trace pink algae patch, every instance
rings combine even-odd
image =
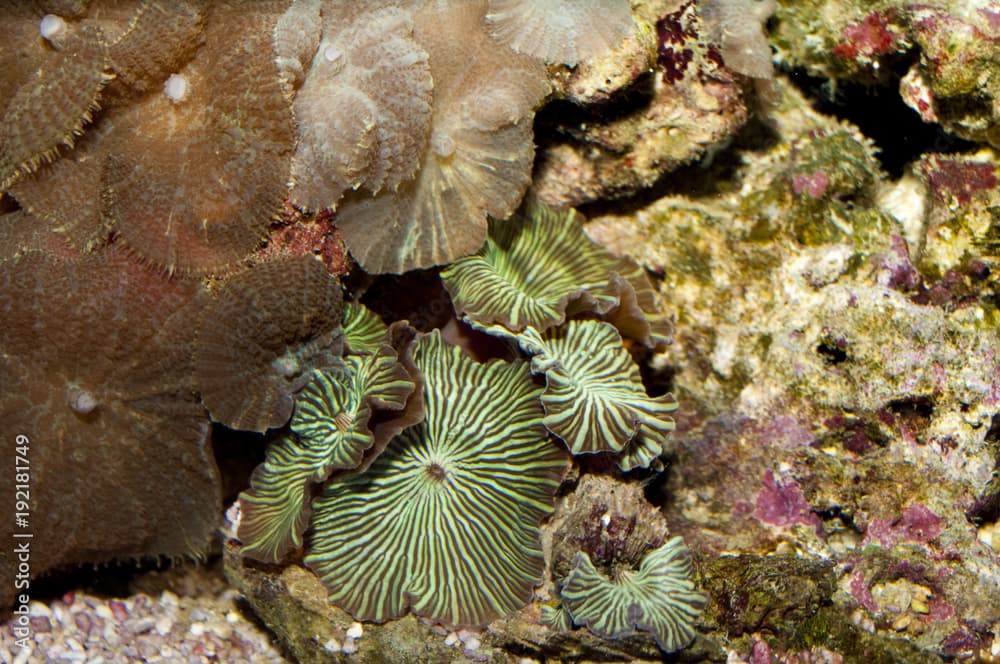
[[[986,7],[988,8],[979,8],[977,11],[985,20],[989,28],[993,34],[1000,34],[1000,9],[995,9]]]
[[[798,523],[811,526],[815,529],[818,535],[822,535],[822,526],[817,516],[813,514],[801,488],[794,480],[778,480],[772,471],[768,471],[763,474],[762,480],[764,486],[757,495],[754,515],[760,522],[783,527],[793,525]]]
[[[997,187],[998,181],[994,165],[990,163],[937,158],[932,158],[922,163],[922,169],[936,198],[946,203],[951,198],[963,205],[970,203],[975,192],[992,190]]]
[[[862,573],[860,572],[855,572],[850,581],[850,595],[858,602],[860,606],[873,613],[879,611],[879,608],[873,597],[870,589]]]
[[[928,617],[930,621],[937,622],[945,621],[954,615],[955,611],[952,605],[945,599],[939,595],[935,595],[930,598],[928,602]]]
[[[919,503],[910,506],[905,509],[899,519],[891,522],[886,519],[876,517],[872,519],[868,526],[863,544],[871,543],[876,541],[884,547],[889,548],[901,541],[921,542],[926,543],[937,537],[944,529],[944,520],[925,506]]]
[[[812,198],[817,199],[822,198],[826,191],[830,181],[829,177],[825,172],[819,171],[818,172],[807,174],[798,174],[794,176],[792,184],[794,193],[798,195],[804,192]]]
[[[870,57],[875,57],[887,54],[897,50],[901,38],[900,34],[891,27],[888,17],[881,13],[876,11],[865,16],[863,20],[850,23],[843,30],[841,34],[842,42],[833,49],[834,54],[838,57],[845,60],[853,60],[859,56]]]
[[[928,542],[938,536],[944,530],[943,519],[937,515],[924,505],[917,503],[905,509],[897,525],[897,529],[902,535],[902,539],[910,541]]]

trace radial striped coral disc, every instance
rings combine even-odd
[[[579,552],[574,561],[574,568],[565,580],[560,595],[575,624],[583,625],[601,637],[616,638],[638,631],[651,633],[663,651],[672,652],[687,646],[694,638],[694,624],[706,602],[706,596],[695,589],[690,553],[680,537],[674,537],[659,548],[647,553],[637,571],[622,571],[615,580],[607,578],[597,570],[586,553]]]
[[[670,394],[655,398],[647,397],[638,368],[623,345],[621,337],[612,325],[594,320],[574,320],[541,336],[529,328],[521,338],[521,346],[532,355],[532,371],[545,374],[547,384],[541,400],[546,412],[544,425],[562,439],[574,454],[610,451],[619,452],[637,437],[653,442],[657,457],[666,434],[674,429],[674,423],[669,414],[677,409],[677,403]]]
[[[324,449],[311,449],[292,434],[286,434],[268,446],[264,463],[257,467],[252,477],[250,489],[240,495],[241,516],[236,536],[243,544],[244,555],[266,562],[279,562],[291,551],[301,546],[303,532],[308,524],[310,491],[311,485],[320,479],[317,475],[327,456]]]
[[[472,325],[496,336],[515,338],[527,328],[542,332],[574,315],[598,314],[625,335],[651,349],[662,349],[673,337],[672,321],[662,306],[660,297],[642,268],[628,257],[616,257],[591,241],[583,231],[576,211],[561,214],[540,205],[529,205],[523,213],[505,221],[490,220],[487,242],[476,254],[456,261],[440,274],[451,296],[456,312]]]
[[[577,213],[559,214],[542,207],[534,207],[526,213],[504,221],[490,220],[489,238],[477,254],[456,261],[442,272],[442,278],[451,295],[457,312],[472,321],[485,326],[499,324],[515,333],[530,327],[542,331],[563,322],[570,300],[589,294],[597,310],[606,311],[615,304],[608,286],[611,274],[619,264],[618,260],[586,238],[579,224]]]
[[[413,359],[425,378],[425,421],[399,434],[365,471],[336,475],[314,506],[305,559],[329,587],[331,601],[352,613],[358,620],[383,621],[402,615],[408,610],[449,625],[481,625],[527,604],[544,568],[538,528],[539,521],[551,512],[555,491],[567,466],[565,456],[545,437],[537,391],[523,363],[475,363],[459,350],[444,343],[436,331],[419,341]]]
[[[315,370],[308,386],[299,394],[290,427],[292,432],[269,446],[265,463],[254,472],[250,490],[241,495],[242,515],[238,536],[244,544],[244,552],[252,557],[269,562],[279,561],[289,551],[300,546],[302,533],[308,520],[310,485],[325,480],[335,469],[352,469],[359,466],[365,452],[375,444],[376,436],[368,425],[374,409],[402,411],[416,386],[389,346],[382,346],[376,353],[346,358],[343,370]]]
[[[513,50],[540,58],[548,62],[575,66],[579,60],[587,59],[615,46],[634,30],[629,4],[626,0],[549,0],[542,2],[527,0],[489,0],[489,12],[487,18],[490,34],[500,42],[510,46]]]
[[[345,302],[342,317],[342,329],[345,348],[346,352],[352,354],[367,354],[374,353],[388,338],[388,329],[384,322],[373,312],[362,304],[355,302]]]
[[[331,470],[355,468],[360,465],[363,453],[374,443],[372,434],[366,427],[373,408],[396,411],[402,410],[415,387],[415,383],[400,364],[391,348],[384,346],[377,352],[369,355],[347,357],[344,371],[316,371],[309,385],[299,396],[291,424],[292,429],[306,446],[325,453],[321,472],[316,475],[322,480]]]

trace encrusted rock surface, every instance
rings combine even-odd
[[[705,613],[729,628],[724,639],[734,650],[784,652],[821,645],[827,633],[845,661],[858,661],[858,639],[883,639],[899,652],[886,661],[936,661],[937,656],[994,656],[1000,642],[996,471],[998,458],[997,411],[1000,382],[995,291],[995,223],[997,157],[989,151],[959,156],[927,154],[897,183],[880,176],[869,143],[851,127],[814,113],[789,89],[771,117],[773,134],[744,152],[730,179],[714,182],[710,195],[669,195],[628,214],[593,218],[587,232],[605,245],[633,255],[664,277],[661,288],[677,307],[677,342],[653,362],[669,369],[682,407],[674,437],[676,456],[664,487],[669,524],[700,553],[794,554],[798,560],[824,561],[836,585],[813,616],[787,629],[763,629],[747,618],[734,621],[718,602]]]
[[[695,161],[727,142],[748,119],[747,101],[742,93],[750,80],[723,67],[717,45],[710,44],[701,33],[702,22],[691,0],[659,0],[635,3],[634,14],[639,25],[639,41],[646,49],[633,47],[631,39],[622,45],[619,59],[605,58],[584,66],[565,81],[566,101],[555,102],[539,117],[540,143],[533,189],[538,198],[551,206],[562,207],[625,197],[657,182],[666,172]],[[611,101],[610,86],[616,93]]]
[[[836,84],[851,81],[897,86],[905,101],[927,122],[939,122],[948,132],[1000,148],[1000,5],[994,0],[974,0],[915,2],[908,0],[892,0],[885,2],[859,2],[851,0],[780,0],[773,20],[772,42],[777,50],[777,60],[785,66],[797,67]]]

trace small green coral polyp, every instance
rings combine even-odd
[[[672,652],[687,646],[694,638],[694,624],[707,599],[705,595],[695,590],[690,553],[680,537],[674,537],[662,546],[647,553],[637,571],[625,570],[612,579],[602,576],[585,552],[578,553],[574,561],[574,568],[564,581],[561,593],[563,604],[573,621],[604,637],[615,638],[637,631],[650,632],[664,651]]]

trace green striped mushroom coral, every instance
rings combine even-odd
[[[324,481],[335,469],[354,469],[362,463],[365,452],[378,443],[376,432],[369,425],[374,410],[403,411],[416,385],[390,347],[384,346],[374,354],[345,357],[345,368],[315,370],[308,386],[299,394],[290,426],[292,431],[269,446],[265,461],[254,473],[250,489],[241,496],[241,518],[238,534],[248,555],[266,561],[277,561],[294,548],[301,546],[301,535],[307,523],[311,485]],[[398,433],[402,425],[387,433]]]
[[[307,536],[306,564],[318,574],[330,591],[330,600],[360,620],[380,622],[399,617],[409,611],[450,626],[479,626],[526,606],[545,569],[538,525],[552,510],[555,492],[567,467],[566,454],[551,442],[542,426],[539,393],[523,362],[507,363],[497,360],[479,365],[433,332],[419,339],[412,356],[424,379],[425,420],[394,438],[366,469],[335,475],[316,502]]]
[[[308,522],[313,485],[324,481],[334,470],[358,468],[367,453],[377,454],[394,435],[422,418],[417,390],[420,383],[405,347],[398,352],[388,344],[389,330],[373,313],[357,303],[348,303],[342,318],[347,351],[364,354],[347,354],[342,368],[314,369],[309,383],[298,395],[289,430],[268,447],[265,461],[254,473],[249,490],[240,496],[241,518],[237,534],[248,556],[275,563],[302,544],[302,534]]]
[[[623,470],[649,466],[662,452],[662,442],[675,425],[670,413],[677,409],[677,403],[669,393],[653,399],[647,395],[637,366],[624,346],[617,330],[611,324],[592,320],[573,320],[541,335],[531,328],[518,337],[521,347],[532,356],[532,372],[545,374],[546,388],[540,399],[547,413],[543,421],[549,430],[563,440],[574,455],[609,451],[621,454],[618,463]]]
[[[660,347],[670,339],[671,326],[644,271],[630,259],[616,257],[591,241],[584,233],[577,212],[558,213],[540,205],[531,205],[524,213],[503,221],[490,219],[488,240],[476,254],[455,261],[442,272],[441,277],[452,298],[456,312],[468,322],[496,335],[513,336],[531,327],[540,332],[564,322],[568,317],[585,312],[601,315],[645,346]]]
[[[546,428],[564,441],[573,454],[616,453],[621,470],[653,466],[663,451],[664,436],[675,427],[669,413],[678,407],[671,394],[655,398],[647,396],[638,368],[623,343],[622,333],[650,348],[659,348],[669,340],[671,329],[667,316],[661,311],[658,296],[642,269],[629,259],[617,258],[587,238],[573,210],[563,215],[536,204],[523,215],[503,222],[491,221],[489,240],[477,254],[457,261],[442,272],[442,278],[452,297],[456,312],[467,322],[493,335],[515,340],[532,357],[532,372],[546,376],[547,387],[542,397]],[[592,320],[595,313],[604,320]]]
[[[695,589],[690,552],[680,537],[674,537],[658,548],[647,553],[637,570],[621,570],[611,579],[600,573],[585,552],[579,552],[574,559],[574,567],[563,583],[561,591],[562,604],[572,621],[605,638],[617,638],[637,631],[650,633],[663,651],[672,652],[687,647],[695,637],[694,624],[706,602],[706,596]]]
[[[388,337],[388,328],[382,320],[373,312],[362,304],[348,301],[344,303],[341,323],[345,353],[358,355],[374,353],[381,346],[385,343]]]

